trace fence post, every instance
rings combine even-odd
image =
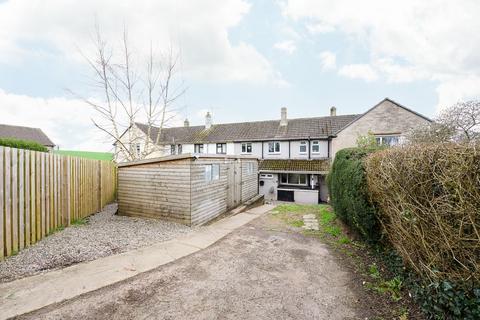
[[[98,211],[101,211],[103,207],[102,200],[102,191],[103,193],[102,186],[102,161],[100,160],[98,160],[98,167],[97,165],[98,171],[98,207],[99,207]]]
[[[0,208],[1,212],[0,217],[0,261],[3,260],[5,248],[4,247],[4,222],[5,217],[4,216],[5,212],[4,207],[4,180],[3,151],[3,147],[0,146]]]

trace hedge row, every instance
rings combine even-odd
[[[24,149],[36,151],[47,152],[48,150],[46,147],[34,141],[24,140],[9,138],[0,138],[0,146],[10,147],[20,149]]]
[[[337,152],[330,173],[327,177],[327,183],[330,195],[330,202],[334,209],[337,216],[359,234],[366,242],[375,243],[379,241],[381,237],[380,226],[379,222],[375,215],[375,209],[369,199],[364,164],[363,159],[369,154],[378,150],[377,148],[347,148]]]
[[[328,181],[332,205],[340,218],[357,231],[369,242],[387,252],[393,252],[387,261],[396,256],[394,272],[402,276],[422,308],[430,317],[441,319],[480,319],[480,151],[476,147],[447,144],[433,145],[409,146],[384,150],[346,149],[337,153]],[[397,267],[400,259],[402,267]]]

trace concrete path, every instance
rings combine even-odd
[[[208,247],[233,231],[272,209],[273,205],[264,205],[221,220],[196,232],[168,241],[147,247],[117,255],[102,258],[97,260],[68,267],[64,269],[22,279],[0,285],[0,319],[5,319],[39,309],[49,305],[73,298],[79,295],[96,290],[158,267]]]

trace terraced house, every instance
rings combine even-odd
[[[286,108],[282,108],[280,119],[274,120],[237,123],[213,124],[211,114],[206,114],[205,125],[191,127],[186,119],[183,127],[165,128],[158,132],[158,127],[148,130],[148,126],[138,123],[130,128],[130,135],[142,137],[132,148],[141,154],[146,146],[139,141],[145,141],[146,135],[150,135],[150,145],[154,146],[154,152],[149,152],[148,157],[156,157],[175,154],[190,153],[199,154],[252,155],[259,159],[259,193],[264,194],[266,200],[279,200],[306,203],[315,203],[328,201],[326,178],[332,160],[338,150],[356,145],[357,136],[373,133],[378,143],[393,145],[401,142],[403,136],[411,129],[431,122],[428,118],[392,100],[386,98],[362,114],[337,115],[335,107],[331,107],[329,116],[289,119]]]

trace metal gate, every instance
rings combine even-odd
[[[229,163],[228,165],[227,196],[227,208],[229,209],[233,208],[237,206],[241,203],[241,190],[242,178],[241,169],[242,171],[241,165],[241,161],[237,160]]]

